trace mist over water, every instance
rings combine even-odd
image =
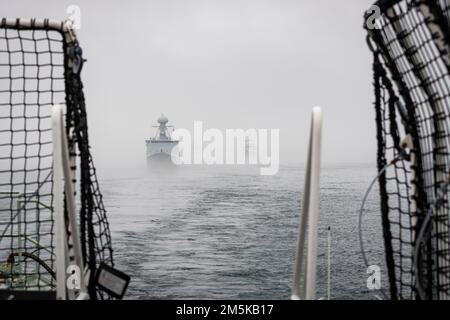
[[[154,172],[143,169],[108,171],[100,171],[101,185],[110,220],[117,267],[128,273],[132,277],[127,297],[137,299],[175,299],[179,298],[196,299],[289,299],[295,250],[298,233],[299,217],[303,192],[304,166],[282,166],[276,176],[260,176],[258,167],[194,167],[190,166],[163,172]],[[321,177],[321,198],[319,226],[317,289],[319,298],[326,296],[327,284],[327,226],[332,229],[331,259],[331,299],[373,299],[375,294],[366,288],[367,273],[360,254],[358,235],[358,212],[364,192],[377,171],[373,166],[343,166],[324,167]],[[387,288],[387,275],[385,271],[378,201],[378,191],[374,188],[367,202],[363,228],[366,250],[370,264],[378,264],[382,269],[382,287]]]

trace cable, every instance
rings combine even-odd
[[[27,252],[23,252],[17,253],[19,252],[14,252],[13,254],[12,252],[8,258],[8,261],[14,263],[14,256],[23,256],[31,259],[35,261],[40,265],[56,280],[56,275],[54,271],[41,259],[37,256],[33,254]]]
[[[402,159],[405,155],[405,153],[401,153],[400,155],[395,158],[389,163],[384,166],[379,172],[375,178],[373,179],[368,188],[363,198],[361,206],[359,212],[358,227],[358,231],[360,246],[362,257],[367,268],[369,265],[365,252],[362,235],[362,217],[366,201],[374,185],[379,178],[390,166],[395,164],[398,160]],[[385,299],[389,299],[388,298],[386,294],[383,289],[379,289],[385,298]]]
[[[425,235],[425,232],[431,221],[435,208],[439,207],[444,201],[444,196],[446,193],[446,189],[450,181],[449,180],[450,177],[447,176],[447,179],[443,185],[441,189],[443,191],[441,196],[434,201],[427,212],[424,220],[423,221],[417,237],[415,241],[414,256],[413,255],[415,269],[414,273],[417,282],[416,285],[419,296],[421,300],[426,300],[426,295],[419,279],[419,265],[420,245]]]
[[[415,269],[414,274],[416,278],[416,288],[418,293],[421,300],[426,300],[426,295],[420,281],[419,280],[419,261],[420,249],[420,245],[424,236],[426,228],[429,224],[432,216],[432,211],[434,211],[430,208],[427,212],[426,216],[423,222],[418,235],[416,239],[414,251],[414,257],[413,255]]]

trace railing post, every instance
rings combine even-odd
[[[316,268],[317,248],[317,231],[319,208],[321,150],[322,111],[320,107],[314,107],[312,113],[311,127],[306,169],[305,176],[305,184],[303,201],[296,257],[294,269],[294,277],[291,300],[303,299],[311,300],[315,299]],[[304,258],[304,251],[306,236],[308,232],[308,244],[306,262]],[[301,286],[300,279],[303,272],[303,267],[305,265],[304,280],[303,286]],[[307,225],[309,230],[307,231]]]
[[[79,280],[80,287],[78,297],[74,296],[72,291],[68,298],[85,299],[89,299],[84,274],[84,267],[79,234],[77,223],[75,207],[74,186],[72,180],[72,174],[70,166],[70,158],[66,135],[64,131],[63,120],[62,106],[56,105],[53,108],[52,122],[53,128],[53,152],[55,203],[56,238],[57,242],[56,248],[57,276],[57,299],[67,299],[66,282],[66,271],[69,264],[74,264],[80,269]],[[66,200],[65,203],[67,209],[68,223],[67,226],[64,216],[64,196]],[[67,237],[66,229],[71,233]],[[71,248],[69,249],[69,243]]]
[[[53,183],[54,197],[53,204],[54,208],[55,232],[55,249],[56,271],[56,293],[57,299],[66,300],[66,271],[68,259],[66,255],[67,249],[67,245],[65,229],[64,208],[64,179],[62,163],[62,109],[60,105],[53,106],[52,123],[53,153]]]

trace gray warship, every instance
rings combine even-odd
[[[154,137],[146,140],[146,150],[147,164],[150,168],[152,166],[169,165],[173,165],[172,156],[172,152],[177,155],[177,149],[173,150],[178,146],[178,141],[172,139],[170,130],[173,130],[173,126],[167,125],[169,121],[167,117],[162,115],[157,119],[158,125],[153,127],[157,128],[156,129],[156,133]]]

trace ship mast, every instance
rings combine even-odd
[[[165,140],[163,141],[171,140],[171,139],[168,127],[169,128],[174,126],[169,126],[167,125],[168,121],[168,118],[162,114],[157,120],[157,121],[159,125],[157,126],[153,126],[157,128],[156,137],[155,135],[155,140]]]

